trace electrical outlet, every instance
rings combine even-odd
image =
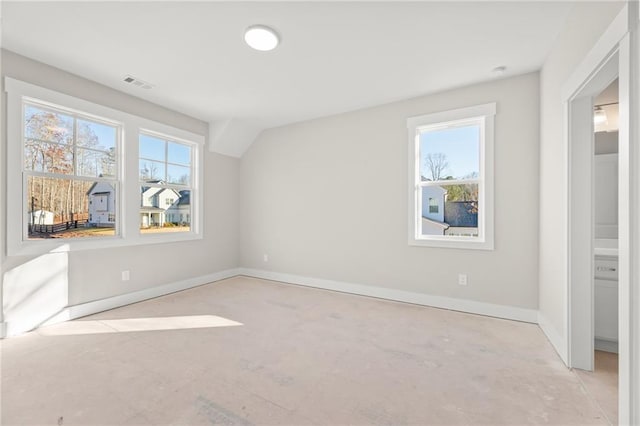
[[[264,254],[263,256],[263,260],[266,264],[269,260],[268,254]]]
[[[468,278],[467,274],[459,274],[458,277],[458,284],[462,286],[466,286],[468,283]]]
[[[128,270],[124,270],[123,272],[122,270],[121,277],[122,281],[129,281],[130,279],[130,271]]]

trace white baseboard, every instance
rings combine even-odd
[[[554,326],[538,311],[538,320],[537,322],[539,326],[564,363],[568,366],[568,349],[566,341],[558,332]]]
[[[601,339],[596,337],[594,341],[594,347],[596,350],[613,353],[619,353],[619,349],[618,342],[605,339]]]
[[[538,319],[537,310],[452,298],[405,291],[359,284],[307,277],[250,268],[240,268],[240,273],[246,276],[277,281],[310,287],[397,301],[482,315],[525,322],[536,323]]]
[[[189,279],[142,290],[99,300],[66,307],[59,313],[42,324],[42,326],[49,325],[90,315],[119,307],[188,289],[221,280],[239,275],[240,273],[238,269],[227,270]]]

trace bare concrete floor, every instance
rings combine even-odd
[[[581,380],[561,362],[537,326],[528,324],[300,287],[249,278],[239,277],[50,327],[2,342],[1,415],[2,425],[150,425],[347,424],[396,425],[523,425],[528,424],[579,425],[608,423],[596,401],[587,394]]]

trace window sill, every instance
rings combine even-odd
[[[408,242],[410,246],[440,248],[461,249],[484,250],[494,250],[494,242],[476,238],[454,237],[447,237],[441,238],[433,237],[428,239],[423,239],[409,238]]]
[[[169,234],[139,235],[129,238],[117,237],[93,238],[89,240],[85,238],[77,239],[55,239],[38,241],[34,240],[24,241],[16,245],[8,247],[8,256],[39,255],[50,253],[68,252],[77,251],[132,246],[148,245],[153,244],[168,244],[176,242],[192,241],[204,239],[202,235],[191,232],[185,232],[180,234],[174,233]]]

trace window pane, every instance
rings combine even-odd
[[[113,126],[80,119],[78,119],[77,122],[78,129],[77,140],[77,145],[80,146],[105,151],[114,151],[116,146],[116,136],[117,128]]]
[[[190,195],[190,190],[177,191],[169,188],[147,187],[141,187],[140,224],[140,229],[143,234],[174,232],[186,232],[190,231],[191,212]]]
[[[168,164],[167,167],[167,183],[189,185],[190,183],[190,175],[191,171],[189,167],[185,167]]]
[[[64,144],[69,144],[73,143],[73,117],[57,112],[47,110],[31,105],[25,104],[24,114],[25,138],[59,143]]]
[[[62,174],[73,174],[73,150],[72,145],[66,145],[54,143],[40,142],[30,139],[26,139],[24,146],[24,166],[25,170]]]
[[[478,184],[445,185],[426,186],[421,188],[422,218],[422,235],[437,235],[478,236]]]
[[[168,156],[167,160],[169,163],[173,163],[185,165],[191,165],[191,147],[186,145],[172,142],[168,142]]]
[[[427,130],[420,133],[420,171],[423,180],[433,181],[437,180],[464,179],[479,177],[480,125],[468,125],[435,130]]]
[[[77,174],[82,176],[99,177],[115,177],[116,165],[114,151],[109,152],[95,151],[81,148],[77,148]]]
[[[102,182],[96,183],[71,179],[63,179],[34,176],[29,176],[27,180],[27,199],[25,225],[28,230],[28,239],[94,237],[111,236],[115,235],[116,214],[115,209],[115,188],[110,184]]]
[[[152,160],[162,161],[166,161],[166,157],[165,146],[166,142],[164,140],[143,134],[140,134],[139,139],[139,157]]]
[[[164,181],[166,173],[165,167],[166,167],[165,163],[147,160],[139,159],[140,181]]]

